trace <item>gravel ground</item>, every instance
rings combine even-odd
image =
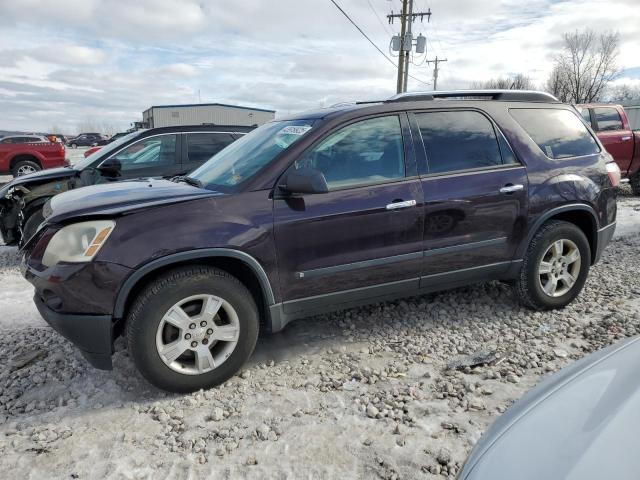
[[[541,379],[590,352],[640,332],[640,288],[637,279],[640,268],[640,199],[623,194],[620,200],[619,232],[592,273],[581,296],[563,311],[539,313],[519,307],[507,286],[495,282],[394,302],[388,302],[296,322],[280,334],[262,337],[246,369],[218,389],[182,396],[167,394],[150,387],[136,372],[121,341],[117,345],[113,372],[103,372],[90,368],[74,348],[43,323],[29,302],[31,291],[18,274],[15,251],[0,247],[0,290],[13,293],[0,296],[0,358],[4,359],[0,368],[0,478],[203,478],[215,474],[225,478],[453,478],[482,432],[501,413]],[[472,360],[486,363],[470,367]]]

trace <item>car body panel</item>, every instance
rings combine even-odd
[[[599,480],[605,478],[628,480],[636,479],[640,470],[640,458],[629,450],[636,442],[637,432],[640,427],[640,385],[637,374],[637,366],[640,362],[640,337],[634,337],[584,358],[541,383],[505,412],[482,437],[470,455],[458,478],[462,480],[490,479],[495,480],[530,479]]]
[[[622,173],[623,178],[630,178],[636,175],[640,172],[640,132],[634,132],[631,128],[628,118],[623,106],[611,104],[583,104],[575,106],[581,111],[589,111],[589,125],[596,133],[605,148],[612,156],[618,165]],[[617,112],[621,123],[620,128],[613,130],[605,130],[600,127],[597,114],[601,109],[605,109]]]

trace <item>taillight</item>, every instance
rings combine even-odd
[[[606,164],[606,168],[608,175],[613,187],[618,187],[620,183],[621,179],[621,171],[619,167],[616,162],[610,162]]]

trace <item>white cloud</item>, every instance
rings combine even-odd
[[[283,113],[355,99],[385,98],[395,92],[395,69],[360,35],[328,0],[222,2],[211,0],[61,0],[25,0],[0,4],[0,128],[44,129],[54,123],[70,129],[88,117],[126,127],[151,104],[196,102],[200,90],[203,101],[216,101],[274,108]],[[552,57],[564,31],[588,27],[600,30],[621,31],[620,66],[629,69],[640,66],[640,13],[634,0],[508,0],[488,2],[473,0],[414,0],[416,10],[431,7],[433,15],[430,23],[414,23],[414,31],[429,37],[429,57],[449,58],[441,65],[439,88],[464,88],[472,81],[524,72],[541,85],[550,70]],[[365,0],[338,0],[342,6],[384,52],[388,50],[389,32],[398,30],[398,25],[388,26],[384,15],[392,8],[398,11],[398,1],[370,0],[382,23]],[[431,82],[432,65],[411,65],[411,75]],[[410,90],[431,88],[411,79]]]

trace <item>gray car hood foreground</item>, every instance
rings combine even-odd
[[[640,479],[640,457],[637,440],[640,432],[640,337],[634,337],[584,358],[538,385],[500,417],[482,437],[472,452],[458,478],[462,480],[601,480],[607,479],[634,480]]]
[[[219,193],[196,187],[183,183],[178,183],[166,180],[149,179],[120,182],[91,186],[73,190],[54,196],[45,208],[44,213],[47,223],[56,223],[72,218],[87,216],[112,216],[148,207],[183,202],[189,200],[220,195]]]

